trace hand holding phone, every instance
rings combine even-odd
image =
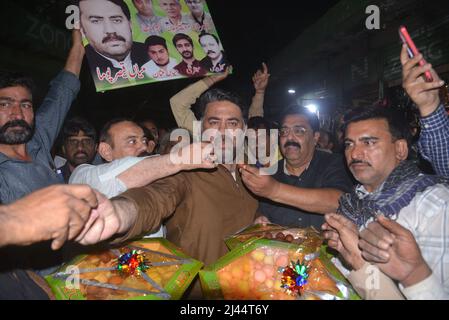
[[[410,59],[420,54],[415,44],[411,38],[405,26],[400,26],[399,29],[399,34],[403,43],[407,45],[407,51],[409,55]],[[426,71],[424,75],[425,81],[428,82],[433,82],[433,78],[430,72],[431,71]],[[423,59],[419,60],[419,65],[422,66],[426,64],[427,62]]]

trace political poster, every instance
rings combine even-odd
[[[181,78],[198,77],[224,72],[229,63],[226,58],[224,50],[206,1],[202,0],[82,0],[78,4],[79,8],[81,28],[91,74],[94,80],[97,92],[102,92],[131,86],[149,84],[155,82],[172,80]]]

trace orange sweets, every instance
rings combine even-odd
[[[294,249],[280,248],[267,246],[263,246],[243,255],[217,271],[217,275],[221,288],[224,299],[236,300],[249,299],[256,299],[269,300],[274,299],[289,300],[296,299],[297,296],[289,294],[281,286],[281,280],[282,276],[278,269],[288,266],[291,261],[303,260],[305,255]],[[328,276],[324,266],[319,259],[314,259],[310,264],[308,269],[309,277],[308,282],[303,289],[308,290],[315,290],[327,292],[336,295],[339,291],[335,285],[335,282]]]
[[[116,300],[129,299],[179,299],[187,288],[202,266],[200,262],[189,258],[165,239],[146,239],[129,244],[125,247],[79,257],[67,265],[62,267],[60,272],[45,278],[58,299]],[[142,253],[149,268],[137,276],[117,272],[118,257],[133,250],[137,250]],[[79,278],[79,285],[75,288],[66,283],[69,278]],[[68,269],[75,270],[72,274]]]

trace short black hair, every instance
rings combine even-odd
[[[202,118],[204,116],[205,110],[208,104],[212,102],[223,101],[228,101],[236,105],[240,108],[243,118],[246,109],[240,97],[233,93],[220,89],[216,88],[209,90],[202,94],[199,99],[198,104],[200,113]]]
[[[151,131],[147,127],[140,123],[138,123],[139,127],[143,130],[144,134],[144,135],[148,140],[149,141],[155,141],[155,138]]]
[[[19,86],[26,88],[32,94],[34,90],[34,83],[32,79],[28,76],[22,73],[17,72],[1,71],[0,72],[0,89]]]
[[[116,124],[123,122],[129,122],[136,123],[132,119],[124,117],[120,117],[122,118],[116,118],[109,121],[104,125],[100,132],[100,142],[104,142],[109,144],[109,145],[113,146],[113,143],[111,137],[109,130],[110,132],[111,127],[115,125]]]
[[[193,41],[191,37],[186,34],[182,33],[179,33],[174,36],[172,42],[173,40],[173,44],[176,48],[176,44],[179,40],[183,39],[188,41],[192,46],[193,48]]]
[[[128,5],[123,1],[125,0],[105,0],[115,4],[121,8],[124,14],[130,22],[131,18],[131,14]],[[79,7],[79,3],[82,1],[88,1],[86,0],[75,0],[74,3],[76,5]]]
[[[411,134],[411,129],[404,112],[400,110],[389,107],[371,106],[362,106],[350,111],[344,115],[343,131],[346,132],[347,127],[352,123],[367,120],[379,120],[383,119],[387,121],[388,126],[390,133],[395,141],[398,140],[403,139],[407,141],[409,147],[412,139]]]
[[[66,121],[63,127],[62,132],[63,136],[63,141],[66,142],[69,137],[78,135],[79,132],[82,131],[86,134],[85,135],[91,138],[96,142],[97,142],[97,133],[93,125],[83,118],[79,117],[75,117]]]
[[[219,39],[216,35],[206,32],[201,32],[199,35],[199,41],[202,37],[206,36],[210,36],[214,38],[216,40],[217,44],[220,44],[220,40]]]
[[[151,46],[158,45],[162,45],[166,49],[168,50],[166,42],[167,41],[163,38],[162,37],[153,35],[154,36],[149,36],[145,41],[145,46],[147,49]]]
[[[314,133],[319,131],[320,130],[320,126],[318,116],[314,113],[310,112],[309,110],[302,106],[296,105],[291,105],[282,113],[281,120],[281,126],[287,116],[293,115],[297,115],[302,116],[306,118]]]

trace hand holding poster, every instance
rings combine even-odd
[[[219,38],[207,5],[204,0],[80,0],[79,5],[81,28],[83,34],[86,51],[91,73],[94,79],[97,91],[104,91],[131,86],[188,77],[198,77],[210,74],[224,72],[228,64]]]

